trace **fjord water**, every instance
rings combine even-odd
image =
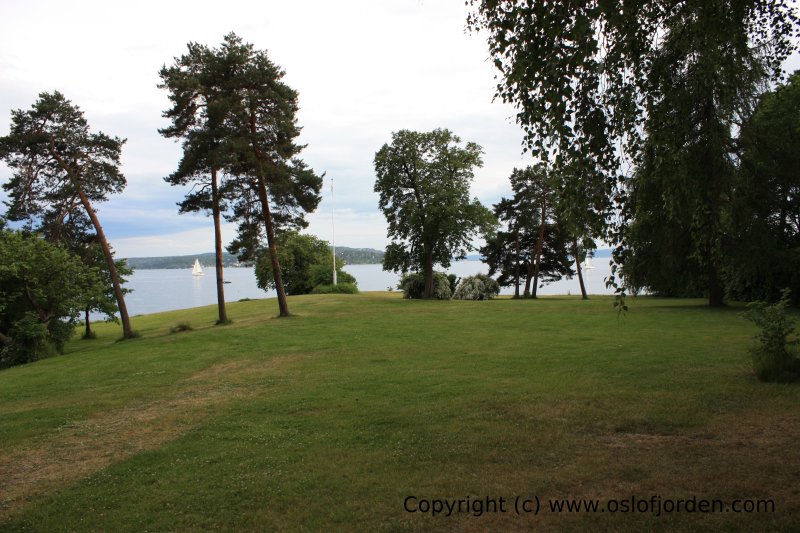
[[[205,275],[193,277],[191,269],[147,269],[137,270],[129,277],[125,287],[134,291],[125,297],[131,315],[147,314],[164,311],[210,305],[216,303],[215,277],[213,267],[205,266]],[[276,297],[275,291],[263,291],[257,287],[253,267],[224,269],[226,301],[233,302],[246,298],[255,299]],[[390,287],[396,291],[400,275],[383,271],[380,264],[348,265],[343,269],[356,277],[360,291],[386,291]],[[608,276],[610,271],[607,258],[594,260],[594,269],[584,270],[584,279],[588,294],[612,294],[605,286],[604,278]],[[538,290],[540,295],[579,294],[580,290],[577,277],[546,285]],[[464,260],[453,263],[447,271],[460,277],[487,272],[488,267],[480,261]],[[501,294],[513,294],[513,288],[508,287],[501,289]]]

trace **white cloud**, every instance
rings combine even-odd
[[[46,1],[5,1],[0,26],[0,62],[4,75],[0,83],[0,135],[6,131],[11,109],[30,107],[39,92],[60,90],[84,111],[93,130],[128,139],[123,149],[123,171],[128,178],[128,189],[100,206],[101,221],[121,256],[208,252],[212,238],[210,219],[177,214],[175,204],[189,188],[173,188],[162,182],[180,159],[180,145],[156,132],[166,124],[160,113],[170,105],[165,92],[157,88],[159,68],[184,53],[190,40],[216,46],[230,30],[269,54],[286,72],[286,81],[299,92],[301,142],[309,144],[302,156],[311,167],[336,180],[337,240],[341,245],[383,248],[386,243],[385,222],[377,207],[372,162],[375,152],[390,139],[391,132],[404,128],[423,130],[444,127],[485,147],[485,167],[477,170],[473,193],[488,203],[502,195],[510,168],[521,165],[519,129],[509,121],[511,107],[491,102],[495,83],[482,37],[464,34],[467,7],[451,0],[317,0],[300,2],[231,0],[223,8],[210,0],[163,2],[143,0],[134,4],[87,0],[74,2]],[[310,231],[330,241],[328,198],[324,198],[318,213],[309,215]],[[225,233],[233,238],[233,227],[228,225]],[[0,168],[0,182],[9,174]]]
[[[160,114],[169,106],[166,92],[157,88],[159,68],[185,52],[189,41],[217,46],[230,30],[269,54],[286,72],[285,81],[299,92],[301,142],[309,144],[302,156],[311,167],[337,180],[336,208],[341,217],[340,245],[382,247],[386,244],[385,223],[377,208],[372,162],[375,152],[390,139],[391,132],[404,128],[423,130],[445,127],[485,148],[484,167],[477,170],[473,193],[488,205],[508,193],[507,178],[513,168],[530,164],[530,158],[521,155],[521,132],[512,120],[514,108],[492,100],[496,82],[483,37],[464,33],[468,7],[455,0],[302,0],[229,0],[223,4],[209,0],[110,2],[106,0],[36,0],[4,0],[0,28],[0,136],[7,131],[11,109],[30,107],[39,92],[58,89],[83,109],[93,129],[128,139],[123,150],[123,170],[130,182],[125,192],[102,205],[101,215],[108,234],[123,255],[156,255],[209,250],[211,221],[178,215],[176,205],[186,190],[165,185],[162,178],[173,171],[180,157],[180,145],[156,132],[167,124]],[[317,213],[310,216],[312,231],[325,238],[326,199]],[[8,177],[8,170],[0,167],[0,183]]]
[[[198,228],[179,232],[156,234],[139,237],[131,237],[116,239],[111,242],[117,257],[154,257],[168,255],[186,255],[213,252],[214,248],[213,242],[213,226],[209,223],[206,228]],[[222,230],[223,236],[227,237],[224,244],[228,243],[234,234],[235,228],[229,224],[224,224]]]

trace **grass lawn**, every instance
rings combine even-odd
[[[700,300],[632,299],[628,315],[619,320],[608,297],[586,301],[568,297],[478,302],[404,301],[398,293],[367,293],[356,296],[328,295],[289,298],[292,317],[279,320],[274,299],[229,304],[230,326],[214,326],[215,306],[133,318],[139,339],[117,343],[119,326],[100,324],[96,341],[72,340],[65,356],[0,371],[0,530],[68,531],[261,530],[335,531],[722,530],[800,530],[800,385],[760,383],[753,377],[746,350],[756,329],[734,309],[710,310]],[[598,512],[553,512],[548,501],[565,498],[599,500]],[[631,504],[631,499],[662,501],[662,512],[610,512]],[[459,512],[424,513],[428,501],[465,499]],[[735,513],[727,506],[749,507],[755,499],[774,502],[774,512]],[[715,514],[698,511],[704,500],[720,500],[726,507]],[[170,328],[187,321],[194,330],[170,334]],[[538,497],[539,513],[515,513],[515,503],[533,511]],[[671,501],[681,512],[665,512]]]

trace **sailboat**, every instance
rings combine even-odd
[[[204,275],[203,269],[202,268],[199,262],[199,259],[196,259],[192,270],[192,275],[195,276],[200,276]]]
[[[582,267],[582,269],[588,270],[589,269],[595,269],[595,268],[592,263],[592,259],[588,256],[587,256],[584,261]]]

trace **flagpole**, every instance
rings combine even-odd
[[[333,178],[331,178],[331,213],[332,235],[332,241],[333,263],[333,285],[337,285],[337,277],[336,258],[335,235],[334,213],[333,198]]]

